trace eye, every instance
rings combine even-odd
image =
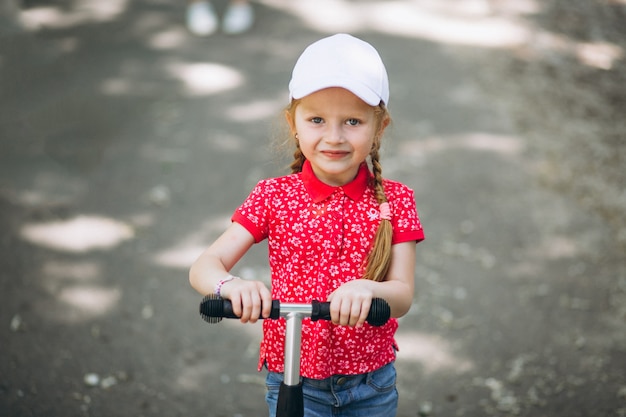
[[[322,123],[323,119],[320,117],[312,117],[311,120],[311,122],[315,124],[319,124]]]
[[[357,119],[352,118],[347,120],[346,123],[347,124],[351,126],[356,126],[360,124],[360,121]]]

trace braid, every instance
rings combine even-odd
[[[302,168],[306,159],[304,155],[301,150],[296,132],[292,132],[292,135],[289,141],[290,142],[293,140],[295,144],[295,150],[293,154],[294,159],[289,166],[292,174],[298,173],[302,171]],[[295,112],[296,108],[300,102],[299,98],[294,100],[292,100],[285,110],[285,115],[289,121],[291,120],[290,125],[295,119]]]
[[[387,201],[384,191],[382,180],[382,166],[379,160],[379,143],[375,143],[370,153],[370,157],[372,164],[372,169],[374,176],[372,183],[375,193],[376,198],[378,203],[381,204]]]
[[[292,173],[298,173],[302,171],[302,168],[306,158],[305,157],[301,150],[298,142],[296,140],[296,149],[293,154],[294,158],[293,162],[290,164],[290,168]]]
[[[391,262],[391,253],[392,233],[393,233],[391,221],[382,218],[377,230],[372,248],[367,260],[366,270],[363,278],[378,281],[382,281],[386,278]],[[374,177],[372,182],[377,202],[381,204],[387,201],[384,191],[382,172],[382,167],[379,160],[379,155],[380,141],[378,137],[374,142],[370,155]]]

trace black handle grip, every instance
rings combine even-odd
[[[200,305],[199,311],[202,318],[209,323],[216,323],[220,321],[224,318],[240,318],[233,313],[231,301],[216,296],[211,294],[204,297]],[[390,319],[390,306],[384,299],[378,298],[373,298],[366,322],[374,326],[382,326]],[[311,305],[312,306],[311,321],[324,320],[330,320],[330,302],[325,302],[313,301]],[[276,319],[280,317],[280,300],[273,300],[269,319]]]
[[[382,298],[373,298],[366,321],[371,325],[378,327],[384,325],[389,319],[391,315],[389,304]],[[330,309],[330,303],[324,302],[312,301],[312,310],[311,319],[312,321],[323,320],[331,320]]]
[[[213,294],[206,295],[200,304],[199,311],[202,318],[209,323],[218,323],[224,318],[231,318],[235,319],[240,318],[234,314],[231,301],[224,299]],[[279,300],[273,300],[270,316],[271,319],[278,319],[280,316],[280,304]]]

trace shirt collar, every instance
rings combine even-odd
[[[334,193],[337,189],[341,189],[349,197],[356,202],[363,197],[364,192],[368,185],[371,175],[365,161],[360,166],[358,172],[354,180],[343,186],[337,187],[326,184],[319,180],[315,175],[310,163],[307,159],[303,164],[301,176],[304,183],[305,188],[316,204],[324,200]]]

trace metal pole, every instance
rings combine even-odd
[[[289,304],[283,309],[281,305],[281,316],[286,317],[284,368],[284,378],[281,384],[277,401],[276,417],[304,417],[304,409],[302,385],[300,381],[300,355],[302,322],[303,318],[311,315],[312,309],[310,305],[298,304]]]
[[[301,338],[302,320],[305,314],[296,312],[291,312],[286,315],[285,353],[284,364],[284,384],[290,386],[297,386],[300,382],[300,358]]]

